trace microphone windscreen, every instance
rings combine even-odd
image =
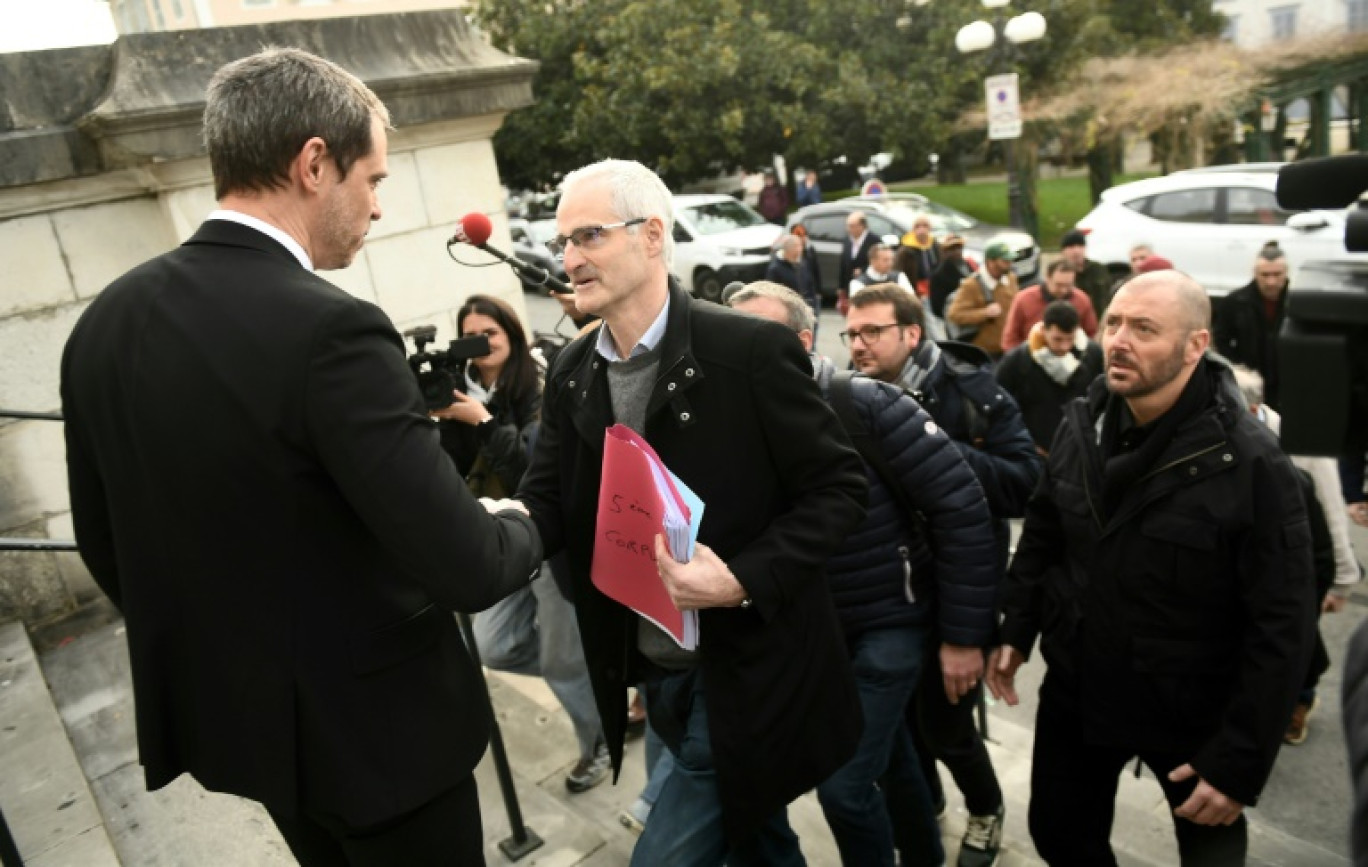
[[[473,212],[463,217],[460,221],[463,232],[470,243],[476,246],[482,246],[487,243],[492,233],[492,223],[484,213]]]
[[[1287,164],[1279,170],[1276,191],[1278,205],[1289,210],[1322,209],[1342,208],[1354,203],[1368,187],[1368,155],[1347,155],[1309,159]]]

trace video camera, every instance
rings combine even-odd
[[[488,337],[482,334],[463,337],[450,341],[446,350],[427,352],[426,347],[436,339],[436,326],[423,324],[403,332],[403,337],[414,340],[415,352],[406,359],[415,376],[427,407],[430,411],[446,408],[454,402],[453,391],[465,391],[464,366],[467,361],[489,355],[491,351]]]
[[[1282,424],[1281,438],[1286,451],[1295,454],[1338,456],[1368,452],[1368,263],[1318,262],[1305,262],[1296,275],[1296,284],[1288,298],[1278,351]],[[1368,187],[1368,156],[1353,155],[1307,160],[1285,166],[1278,173],[1277,200],[1286,209],[1341,208],[1359,202],[1346,221],[1345,246],[1349,252],[1368,251],[1368,209],[1359,198]]]

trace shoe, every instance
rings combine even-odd
[[[958,867],[991,867],[996,863],[1001,846],[1005,813],[1005,806],[1001,806],[995,814],[982,816],[970,815],[968,820],[957,863]]]
[[[1291,745],[1300,745],[1306,740],[1309,730],[1308,722],[1318,703],[1318,698],[1313,698],[1310,704],[1298,702],[1295,707],[1284,737],[1284,743]]]
[[[611,759],[605,743],[600,742],[596,745],[594,755],[588,759],[583,758],[578,761],[567,776],[565,781],[567,789],[572,793],[578,794],[593,788],[607,778],[611,765]]]

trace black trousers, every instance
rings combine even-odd
[[[310,815],[304,810],[291,819],[267,809],[301,867],[425,867],[484,867],[483,834],[477,787],[471,775],[449,790],[411,812],[369,828],[350,828],[335,817]]]
[[[1138,751],[1085,744],[1078,699],[1047,675],[1041,693],[1035,733],[1029,816],[1029,828],[1038,853],[1052,867],[1107,867],[1118,864],[1109,844],[1119,776]],[[1247,825],[1243,814],[1231,826],[1203,826],[1173,815],[1173,820],[1183,867],[1234,867],[1244,865],[1247,847]],[[1168,773],[1189,761],[1192,756],[1140,751],[1138,755],[1158,778],[1169,805],[1176,809],[1195,790],[1196,776],[1181,784],[1168,781]]]
[[[945,798],[936,767],[937,760],[944,763],[964,797],[967,811],[972,815],[993,815],[1002,806],[1003,796],[990,756],[976,726],[974,714],[984,686],[982,681],[953,706],[946,697],[937,646],[931,652],[908,715],[918,757],[932,792],[933,801],[939,802]]]

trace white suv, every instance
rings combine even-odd
[[[724,285],[732,281],[752,282],[763,278],[777,241],[784,231],[780,226],[769,223],[753,209],[729,195],[679,194],[673,196],[675,221],[674,234],[675,246],[673,270],[684,288],[697,297],[719,302]]]
[[[1350,254],[1344,249],[1345,210],[1287,211],[1278,206],[1275,193],[1279,163],[1265,163],[1191,170],[1117,186],[1104,192],[1098,205],[1077,224],[1087,236],[1087,258],[1105,264],[1118,277],[1129,273],[1129,249],[1142,242],[1202,284],[1211,295],[1221,296],[1250,282],[1256,257],[1263,245],[1274,240],[1286,252],[1294,286],[1298,267],[1308,261],[1347,261],[1368,263],[1368,254]]]

